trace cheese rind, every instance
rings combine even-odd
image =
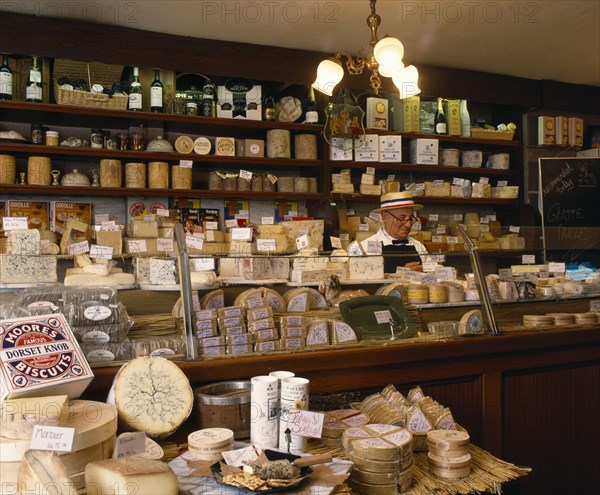
[[[40,254],[40,232],[36,229],[16,229],[7,231],[7,239],[6,250],[7,254],[30,256]]]
[[[376,280],[384,278],[384,261],[382,256],[374,256],[362,257],[354,256],[349,258],[349,278],[356,280]]]
[[[20,493],[27,494],[40,494],[44,493],[58,495],[78,495],[77,489],[72,482],[66,469],[58,454],[52,451],[32,450],[28,450],[25,454],[20,466],[18,476],[18,484]]]
[[[54,256],[28,256],[4,254],[0,256],[0,283],[5,284],[38,283],[54,283],[58,281],[57,270],[57,258]]]

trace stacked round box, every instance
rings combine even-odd
[[[233,449],[233,444],[234,434],[232,430],[224,428],[208,428],[192,432],[188,437],[188,451],[195,459],[213,462],[218,462],[222,457],[220,452],[228,451]]]
[[[428,462],[430,472],[442,478],[456,479],[468,476],[470,472],[471,456],[469,452],[470,438],[468,432],[453,430],[432,430],[427,433],[428,453]]]
[[[353,461],[353,467],[350,473],[349,484],[354,491],[367,495],[394,495],[407,491],[412,483],[413,460],[412,453],[412,434],[407,430],[397,426],[386,424],[370,424],[356,428],[348,428],[342,435],[342,445],[348,458]]]
[[[354,409],[341,409],[332,411],[325,412],[321,441],[326,446],[333,448],[342,448],[341,438],[344,431],[350,428],[366,425],[369,421],[369,416]]]

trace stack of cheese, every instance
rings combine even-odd
[[[176,261],[171,259],[155,258],[149,258],[137,257],[135,260],[135,272],[136,282],[141,285],[175,285],[178,283]]]
[[[234,303],[235,306],[243,306],[247,308],[260,307],[269,305],[271,306],[274,314],[286,313],[286,304],[283,297],[275,290],[265,287],[259,287],[257,288],[249,289],[242,292],[235,298]]]
[[[128,238],[123,240],[125,254],[135,254],[139,256],[153,256],[173,253],[175,251],[174,232],[174,222],[167,217],[157,217],[157,220],[151,219],[150,221],[133,219],[129,222],[128,229]]]
[[[380,196],[382,193],[382,186],[378,183],[376,183],[376,178],[374,173],[369,173],[369,170],[361,175],[360,192],[361,194],[366,195]]]
[[[188,435],[188,450],[191,456],[199,460],[207,461],[214,463],[222,459],[222,452],[233,450],[233,446],[234,434],[232,430],[225,428],[208,428],[196,431]]]
[[[283,296],[285,312],[292,313],[302,313],[314,310],[324,309],[328,309],[328,304],[323,294],[314,289],[308,288],[289,289]]]
[[[292,315],[282,315],[277,318],[277,324],[281,338],[279,344],[279,348],[288,350],[293,349],[301,349],[305,347],[306,343],[306,327],[308,320],[304,315],[294,314]]]
[[[254,351],[259,352],[274,351],[279,349],[279,333],[275,323],[274,315],[272,306],[266,305],[246,309],[248,324],[248,333],[254,337]]]
[[[350,169],[344,169],[337,173],[332,174],[331,179],[333,189],[332,192],[334,193],[347,194],[354,194],[354,186],[351,179],[351,173]]]
[[[6,231],[6,254],[0,254],[0,284],[47,283],[57,282],[57,260],[55,256],[46,256],[40,255],[41,249],[40,232],[36,229],[16,229]]]
[[[66,270],[64,281],[65,286],[91,287],[104,286],[127,286],[135,283],[135,275],[128,273],[123,273],[123,269],[116,267],[116,262],[105,259],[96,259],[92,260],[87,254],[79,254],[74,257],[75,268],[70,268]]]
[[[225,338],[226,353],[235,355],[253,353],[254,335],[247,332],[246,317],[246,308],[242,306],[231,306],[217,309],[218,315],[218,326],[220,334]]]
[[[342,410],[327,411],[324,418],[322,434],[320,441],[327,447],[338,449],[342,448],[341,438],[344,431],[350,428],[358,428],[369,423],[369,416],[354,409],[340,409]]]
[[[219,259],[219,277],[224,278],[242,278],[246,280],[270,280],[274,279],[281,280],[287,280],[290,272],[288,259],[268,256],[234,256],[226,258]]]
[[[469,452],[470,437],[467,432],[454,430],[432,430],[427,433],[428,456],[428,463],[430,472],[440,477],[444,478],[455,479],[465,477],[470,474],[471,456]]]
[[[359,427],[346,429],[342,435],[342,444],[346,454],[353,463],[353,467],[350,473],[349,484],[353,491],[368,495],[394,495],[405,492],[409,489],[412,483],[413,460],[412,455],[412,435],[405,428],[384,424],[369,424]]]

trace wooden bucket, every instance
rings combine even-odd
[[[251,381],[231,381],[219,382],[202,386],[193,390],[196,400],[196,406],[197,418],[200,429],[218,427],[233,430],[235,439],[244,439],[250,437],[251,403],[250,399],[251,391]]]

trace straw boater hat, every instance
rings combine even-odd
[[[380,208],[374,210],[374,212],[379,213],[386,211],[403,208],[412,208],[416,211],[424,207],[423,205],[414,203],[414,199],[412,193],[408,191],[401,192],[393,192],[382,195],[380,201]]]

